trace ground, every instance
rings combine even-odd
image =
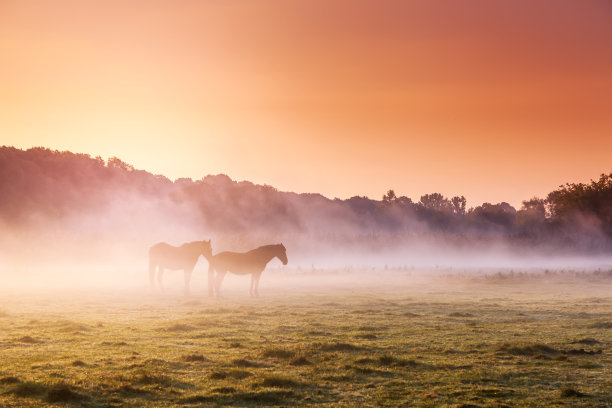
[[[205,288],[194,288],[190,297],[181,295],[179,282],[162,293],[145,287],[113,290],[73,289],[3,289],[0,296],[0,407],[84,406],[89,407],[327,406],[510,407],[521,406],[612,407],[612,276],[611,272],[525,274],[505,273],[441,276],[429,280],[404,271],[381,271],[367,283],[359,272],[345,280],[336,277],[327,286],[304,283],[325,282],[325,272],[297,277],[263,274],[260,299],[247,298],[248,278],[239,283],[244,287],[228,288],[224,299],[204,298]]]

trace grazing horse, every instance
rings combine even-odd
[[[286,250],[283,244],[276,245],[265,245],[244,253],[228,252],[222,252],[212,256],[209,260],[208,285],[209,291],[209,296],[220,296],[220,286],[227,272],[231,272],[235,274],[242,275],[251,274],[250,296],[258,296],[258,287],[260,277],[268,262],[277,257],[285,266],[288,262],[286,254]],[[216,278],[214,274],[216,270]]]
[[[192,272],[201,254],[208,259],[212,256],[212,252],[210,240],[206,241],[197,241],[186,243],[178,247],[173,246],[163,242],[153,245],[149,250],[149,275],[151,285],[154,285],[154,278],[156,266],[158,270],[157,280],[159,285],[163,290],[162,280],[164,269],[178,270],[182,269],[184,272],[185,294],[189,294],[189,284]]]

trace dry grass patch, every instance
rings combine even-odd
[[[272,358],[289,359],[295,357],[296,353],[296,351],[279,348],[269,348],[265,350],[264,349],[263,356],[265,357]]]
[[[211,361],[205,357],[201,354],[187,354],[189,355],[185,355],[182,357],[182,361],[189,362],[206,362]]]
[[[261,384],[262,386],[267,387],[289,388],[298,387],[303,385],[302,383],[292,378],[285,376],[277,374],[272,374],[274,375],[269,375],[265,376]]]
[[[326,351],[334,352],[338,351],[339,352],[343,351],[350,352],[359,351],[363,350],[363,347],[359,346],[350,343],[338,342],[325,344],[321,345],[321,350]]]
[[[218,371],[213,371],[209,376],[210,379],[219,380],[232,378],[230,379],[239,379],[237,380],[243,379],[254,375],[250,372],[245,370],[230,370],[224,371],[220,370]]]

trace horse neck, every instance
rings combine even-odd
[[[277,257],[277,252],[275,247],[273,246],[268,246],[266,247],[262,247],[260,252],[260,256],[261,260],[265,260],[266,263],[270,262],[273,258]]]
[[[187,244],[185,248],[187,253],[191,256],[192,256],[198,259],[201,254],[201,251],[199,245],[195,244]]]

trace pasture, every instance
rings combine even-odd
[[[612,273],[508,273],[425,277],[403,271],[378,271],[374,279],[358,272],[350,274],[320,272],[315,274],[266,271],[262,278],[260,298],[248,298],[248,277],[235,287],[229,286],[223,299],[208,299],[201,280],[193,284],[191,297],[183,296],[180,277],[163,294],[144,286],[112,290],[60,289],[54,291],[2,289],[0,296],[0,407],[78,406],[91,407],[160,407],[273,406],[352,407],[356,406],[481,407],[603,407],[612,405]]]

